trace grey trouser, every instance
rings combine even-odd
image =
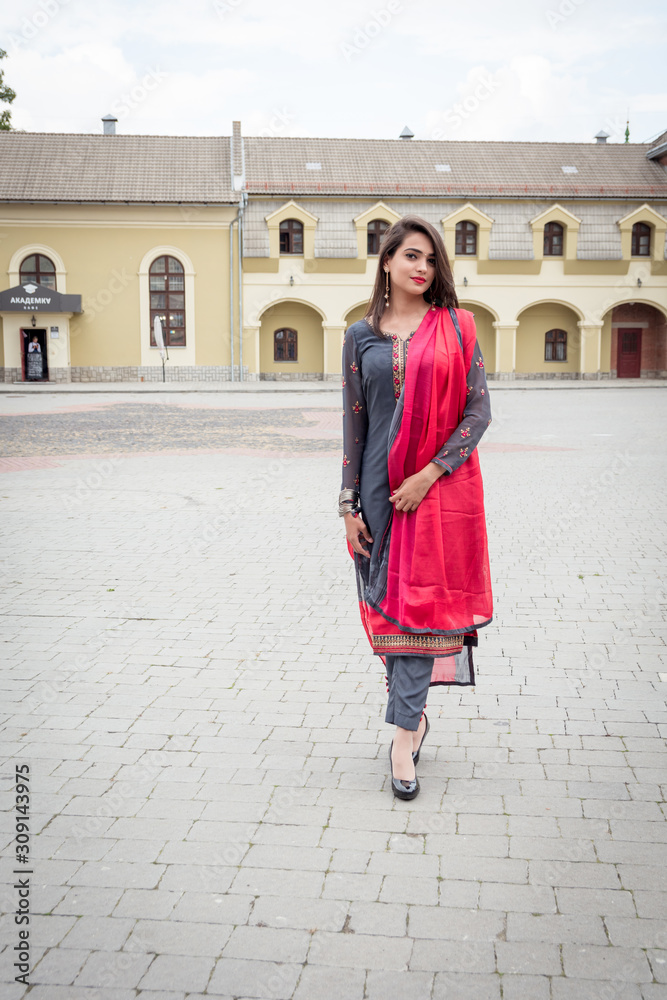
[[[428,656],[404,655],[386,655],[386,675],[388,694],[388,700],[385,721],[413,731],[417,730],[425,707],[435,658]]]

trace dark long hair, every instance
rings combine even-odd
[[[430,305],[433,301],[436,306],[451,306],[455,308],[459,306],[451,267],[442,236],[432,224],[417,215],[407,215],[398,220],[385,232],[380,246],[377,271],[373,289],[365,315],[377,336],[381,336],[382,319],[385,309],[385,273],[383,269],[383,263],[386,257],[392,258],[398,248],[410,232],[421,232],[430,239],[434,247],[435,265],[435,275],[431,286],[423,294],[423,299]]]

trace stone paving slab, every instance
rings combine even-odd
[[[384,677],[358,619],[352,566],[335,510],[341,466],[335,438],[297,438],[273,456],[258,434],[241,455],[226,447],[200,451],[193,408],[181,408],[193,443],[170,455],[168,428],[152,453],[127,452],[103,474],[89,440],[75,459],[65,437],[51,466],[34,463],[18,435],[17,466],[0,480],[3,545],[0,556],[3,762],[0,957],[2,1000],[411,1000],[663,1000],[667,995],[665,766],[667,652],[664,644],[665,396],[643,391],[511,393],[493,385],[494,424],[481,451],[495,599],[495,621],[480,633],[475,687],[432,691],[427,704],[432,726],[418,765],[422,792],[412,803],[393,799],[389,782]],[[13,776],[15,764],[30,764],[32,856],[31,986],[14,982],[15,925]],[[263,392],[259,410],[280,409],[283,437],[309,424],[320,433],[332,399]],[[127,397],[103,407],[106,434],[129,440],[137,402]],[[39,393],[44,444],[58,442],[58,402]],[[38,393],[14,400],[4,392],[1,412],[27,417]],[[241,402],[225,419],[244,421]],[[85,403],[77,427],[89,431]]]

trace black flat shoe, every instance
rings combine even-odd
[[[419,792],[420,788],[419,780],[415,774],[415,780],[399,779],[394,777],[393,770],[392,751],[393,739],[389,749],[389,755],[391,771],[392,787],[394,796],[403,799],[414,799]]]
[[[430,728],[430,724],[428,718],[424,712],[424,716],[426,720],[426,727],[419,746],[417,750],[412,752],[412,757],[415,765],[418,763],[420,754],[421,747],[425,738],[428,733]]]

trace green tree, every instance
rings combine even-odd
[[[0,101],[9,104],[14,101],[16,94],[11,88],[4,83],[4,70],[0,67]],[[8,131],[12,130],[11,119],[11,111],[5,108],[0,114],[0,130]],[[4,59],[8,54],[5,50],[0,49],[0,60]]]

